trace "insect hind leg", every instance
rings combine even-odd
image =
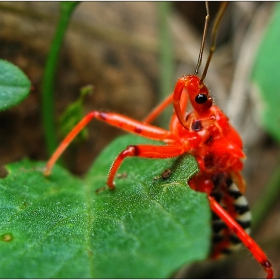
[[[236,235],[248,249],[252,254],[257,261],[262,265],[267,274],[267,278],[272,278],[273,276],[273,271],[272,266],[270,262],[263,251],[240,225],[229,215],[215,199],[215,198],[210,195],[208,197],[211,209],[230,229],[230,230],[236,234]]]

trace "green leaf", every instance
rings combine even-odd
[[[4,110],[16,105],[22,101],[22,100],[28,96],[30,90],[31,84],[29,80],[26,76],[18,67],[11,63],[7,61],[0,59],[0,111]]]
[[[280,23],[280,4],[275,2],[275,9],[270,23],[263,38],[256,56],[256,59],[252,74],[252,78],[258,89],[263,102],[262,122],[266,129],[280,142],[280,112],[279,108],[280,100],[280,81],[278,73],[279,73],[280,57],[279,47],[280,43],[279,29]]]
[[[1,202],[0,239],[0,278],[21,278],[158,278],[169,277],[184,264],[207,258],[210,240],[210,211],[206,195],[192,190],[185,183],[198,170],[196,161],[189,155],[175,159],[155,160],[151,159],[131,158],[125,160],[116,179],[116,189],[112,191],[106,190],[96,195],[95,190],[105,185],[108,170],[114,158],[127,144],[148,143],[145,139],[133,136],[126,136],[117,139],[104,150],[91,169],[84,180],[76,179],[61,167],[55,166],[52,175],[46,179],[42,174],[44,163],[37,163],[26,160],[8,165],[9,175],[0,181]],[[164,178],[160,175],[167,168],[171,169],[170,178]]]
[[[93,86],[89,85],[82,88],[81,87],[79,98],[75,101],[69,105],[67,107],[61,116],[59,120],[59,127],[62,138],[64,138],[72,129],[84,116],[84,110],[83,103],[85,96],[91,94],[93,90]],[[84,139],[88,136],[88,132],[86,128],[83,128],[79,134],[78,134],[74,140],[75,141],[79,141]]]

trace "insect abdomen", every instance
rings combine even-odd
[[[218,185],[216,181],[216,186],[211,195],[215,198],[220,205],[225,209],[248,234],[250,233],[251,219],[251,215],[247,200],[244,196],[239,190],[235,183],[232,181],[230,176],[224,180],[220,181]],[[239,239],[225,224],[215,213],[212,213],[212,227],[213,231],[212,240],[212,248],[211,257],[216,259],[229,254],[238,249],[242,246],[241,242]]]

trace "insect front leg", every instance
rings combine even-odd
[[[143,121],[145,123],[150,123],[164,111],[167,106],[171,104],[173,99],[173,95],[172,94],[168,96],[159,104],[148,114]]]
[[[255,242],[244,230],[230,215],[226,212],[212,196],[208,196],[209,201],[211,209],[214,213],[220,217],[223,221],[236,235],[239,238],[252,254],[257,261],[262,265],[267,274],[267,278],[271,278],[273,277],[273,273],[272,266],[270,262],[265,254],[262,250]]]
[[[131,145],[129,146],[117,156],[110,169],[107,181],[107,185],[111,190],[115,188],[114,178],[118,170],[125,158],[130,157],[154,158],[160,159],[161,158],[168,158],[175,157],[181,155],[186,152],[185,151],[184,146],[179,143],[175,145],[158,146],[152,145]]]
[[[161,128],[140,122],[125,116],[119,114],[102,112],[97,111],[93,111],[84,117],[69,133],[64,139],[54,153],[47,163],[45,168],[44,175],[46,176],[50,175],[52,167],[59,157],[71,142],[84,127],[94,118],[104,122],[113,126],[138,135],[155,140],[169,142],[174,142],[174,138],[170,132]]]

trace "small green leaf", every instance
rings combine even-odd
[[[112,191],[106,190],[96,195],[95,190],[105,185],[108,170],[113,159],[127,144],[148,143],[145,139],[129,135],[119,138],[103,151],[83,181],[75,178],[61,167],[56,165],[50,178],[45,178],[42,174],[43,163],[37,163],[26,160],[8,166],[9,175],[0,181],[1,212],[0,227],[0,278],[11,278],[164,278],[169,277],[184,264],[207,258],[210,240],[210,211],[206,195],[192,190],[185,183],[198,170],[196,161],[189,155],[175,159],[155,160],[151,159],[131,158],[125,160],[116,179],[116,189]],[[170,176],[162,177],[162,172],[169,167],[171,171]]]
[[[4,60],[0,60],[0,111],[7,109],[19,103],[28,96],[30,90],[31,84],[29,80],[26,76],[18,67],[13,64],[9,62]]]
[[[256,85],[262,99],[264,108],[263,107],[262,120],[263,124],[268,131],[280,142],[280,112],[279,108],[280,100],[280,81],[279,77],[280,53],[279,49],[280,41],[279,31],[280,21],[280,4],[275,2],[275,9],[269,25],[263,38],[256,56],[256,59],[252,74],[252,79]]]
[[[67,107],[61,116],[59,120],[59,123],[60,133],[63,138],[67,135],[78,122],[83,118],[84,114],[83,102],[85,96],[91,94],[93,89],[93,86],[89,85],[88,86],[84,86],[80,91],[80,95],[78,99],[69,105]],[[81,131],[74,140],[74,141],[78,141],[84,139],[88,136],[88,132],[86,128],[83,128]]]

